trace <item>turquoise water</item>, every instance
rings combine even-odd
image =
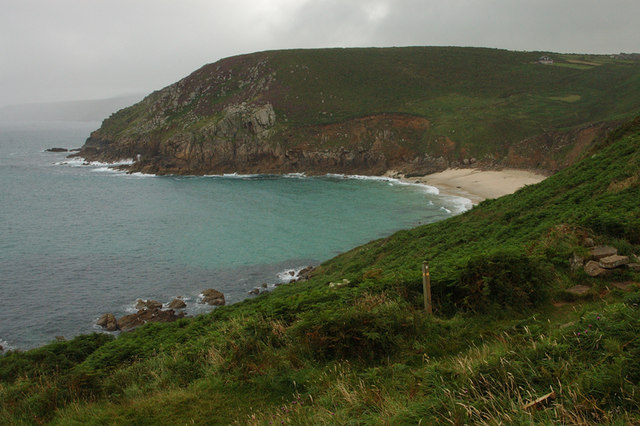
[[[66,159],[66,154],[42,152],[48,147],[79,147],[98,123],[53,122],[49,123],[0,123],[0,300],[0,346],[26,348],[43,344],[61,335],[67,337],[98,330],[93,322],[105,311],[119,316],[132,311],[136,298],[150,298],[168,303],[175,296],[185,296],[189,314],[198,314],[211,309],[197,303],[200,291],[213,287],[225,293],[229,304],[248,297],[248,291],[265,282],[272,288],[283,271],[319,263],[353,247],[387,235],[396,230],[443,219],[464,209],[466,200],[439,196],[433,188],[379,179],[347,178],[340,176],[309,177],[299,176],[257,176],[163,177],[123,174],[98,164],[88,165]]]

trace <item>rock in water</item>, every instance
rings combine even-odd
[[[176,298],[169,303],[168,307],[171,309],[182,309],[186,308],[186,304],[182,299],[178,298]]]
[[[135,307],[137,310],[146,309],[158,309],[162,308],[162,303],[159,302],[154,300],[149,299],[147,300],[137,299],[137,302]]]
[[[118,319],[118,326],[123,331],[129,331],[148,322],[171,322],[176,320],[185,316],[184,312],[177,314],[172,309],[166,310],[162,310],[155,308],[157,309],[144,309],[139,311],[135,314],[126,315]]]
[[[112,313],[106,313],[101,316],[96,323],[97,325],[102,327],[104,328],[108,331],[114,331],[118,330],[118,325],[117,321],[115,317]]]
[[[612,255],[607,257],[602,258],[599,263],[602,268],[609,269],[613,269],[625,265],[629,263],[629,256]]]
[[[202,303],[215,306],[220,306],[225,305],[225,298],[223,293],[217,290],[213,289],[207,289],[202,292]]]
[[[68,149],[64,148],[57,147],[53,147],[45,150],[47,152],[56,152],[54,153],[61,152],[68,152]]]

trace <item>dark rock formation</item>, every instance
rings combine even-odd
[[[220,306],[225,305],[225,298],[223,293],[217,290],[213,289],[207,289],[202,292],[202,303],[215,306]]]
[[[148,322],[171,322],[184,317],[186,313],[182,312],[177,315],[173,309],[163,310],[155,308],[156,309],[143,309],[134,314],[126,315],[118,319],[117,322],[119,329],[123,331],[129,331]]]
[[[108,331],[114,331],[118,330],[118,325],[117,321],[115,317],[112,313],[106,313],[101,316],[96,323],[97,325],[102,327],[104,328]]]
[[[64,148],[57,147],[53,147],[45,150],[47,152],[52,152],[56,153],[63,152],[68,152],[68,149]]]

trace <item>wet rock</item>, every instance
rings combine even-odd
[[[171,301],[168,306],[171,309],[182,309],[186,308],[186,303],[180,298],[176,298]]]
[[[102,327],[106,329],[108,331],[114,331],[118,330],[118,325],[117,321],[115,317],[112,313],[105,313],[100,317],[96,323],[97,325]]]
[[[606,269],[602,268],[598,262],[592,260],[590,261],[589,261],[585,264],[584,269],[587,274],[592,277],[596,277],[604,275],[607,271]]]
[[[601,259],[599,262],[600,266],[606,269],[613,269],[625,265],[629,263],[629,256],[612,255]]]
[[[591,258],[594,260],[599,260],[606,257],[617,255],[617,249],[613,247],[607,246],[595,246],[590,251]]]
[[[202,303],[215,306],[220,306],[225,305],[225,298],[223,293],[217,290],[213,289],[207,289],[202,292]]]
[[[266,283],[262,283],[261,286],[261,288],[266,289],[268,288],[268,284]]]
[[[251,290],[247,293],[251,295],[256,295],[260,294],[260,290],[259,288],[255,288]]]
[[[147,300],[137,299],[137,302],[135,307],[137,310],[146,309],[158,309],[162,308],[162,303],[159,302],[154,300],[149,299]]]
[[[126,315],[117,320],[119,328],[123,331],[129,331],[148,322],[171,322],[184,317],[186,313],[182,312],[177,315],[173,309],[163,310],[155,308],[157,309],[143,309],[134,314]]]
[[[61,152],[68,152],[68,149],[64,148],[57,147],[53,147],[45,150],[47,152],[52,152],[56,153]]]

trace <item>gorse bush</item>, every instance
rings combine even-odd
[[[474,256],[470,259],[460,272],[460,276],[452,290],[452,300],[453,304],[464,309],[476,312],[482,312],[492,308],[510,308],[516,310],[531,308],[538,305],[547,299],[553,278],[550,267],[538,258],[532,258],[517,250],[497,250],[485,255]]]

